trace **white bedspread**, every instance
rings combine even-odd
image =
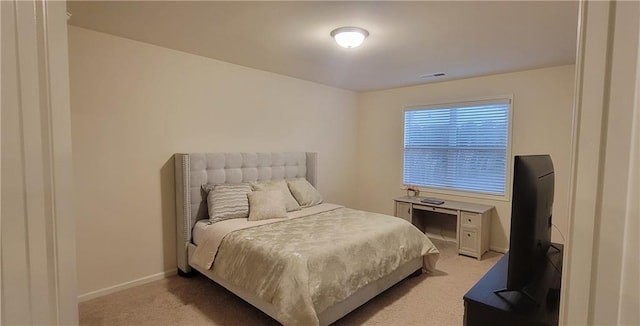
[[[341,302],[360,288],[392,273],[401,266],[422,256],[427,270],[433,270],[439,255],[438,251],[428,238],[414,226],[402,219],[385,215],[349,209],[336,205],[326,204],[320,207],[293,213],[286,219],[250,222],[240,219],[230,220],[214,224],[206,229],[207,238],[196,250],[191,263],[201,268],[212,269],[213,274],[231,284],[246,290],[275,307],[277,318],[287,325],[318,325],[317,315],[329,307]]]
[[[267,224],[311,215],[330,211],[344,206],[327,203],[323,203],[318,205],[296,211],[289,212],[286,219],[272,219],[256,221],[249,221],[245,218],[230,219],[204,226],[199,225],[198,235],[199,239],[191,261],[190,263],[206,269],[210,269],[212,265],[219,247],[224,237],[231,232],[238,230]]]

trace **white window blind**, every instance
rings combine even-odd
[[[446,105],[434,107],[405,110],[404,125],[404,160],[403,181],[405,185],[416,185],[424,187],[458,191],[473,192],[494,195],[504,195],[505,191],[508,159],[508,140],[510,99]]]

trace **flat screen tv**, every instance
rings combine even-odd
[[[498,292],[511,291],[518,291],[536,302],[526,291],[526,287],[532,283],[541,272],[546,263],[547,255],[551,242],[552,213],[554,198],[554,169],[552,160],[549,155],[514,156],[514,165],[510,236],[508,266],[506,288]]]

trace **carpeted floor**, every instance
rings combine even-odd
[[[199,275],[189,278],[175,276],[84,302],[79,305],[80,325],[279,325],[276,321],[205,277]],[[455,244],[437,240],[432,240],[441,252],[436,273],[407,278],[338,321],[333,325],[463,325],[463,295],[495,264],[502,254],[491,252],[486,253],[481,261],[456,254]]]

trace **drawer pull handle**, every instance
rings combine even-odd
[[[470,237],[470,233],[467,233],[467,236]]]
[[[471,219],[468,219],[469,224],[471,221]]]

